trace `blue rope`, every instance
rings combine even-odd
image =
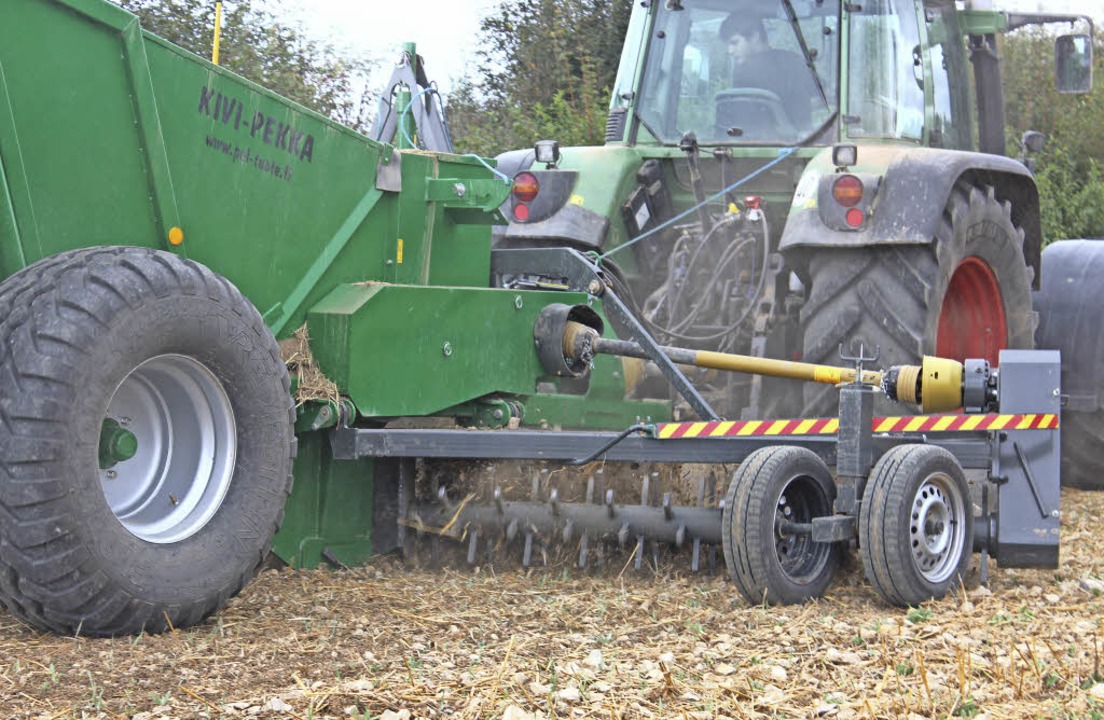
[[[670,226],[682,219],[695,212],[701,207],[714,202],[733,190],[751,180],[780,162],[787,157],[797,151],[796,147],[779,149],[777,158],[706,199],[701,203],[695,205],[654,228],[603,254],[597,255],[596,260],[600,265],[601,260],[615,253],[625,249]]]
[[[417,147],[416,143],[411,139],[405,128],[405,119],[407,115],[417,99],[427,92],[428,88],[422,88],[415,94],[411,98],[410,102],[402,111],[399,118],[398,123],[400,131],[403,137],[411,147]]]
[[[411,102],[403,109],[398,121],[398,125],[403,137],[412,148],[417,146],[407,133],[405,127],[405,118],[417,99],[431,89],[427,87],[421,89],[411,97]],[[511,179],[486,162],[485,158],[473,153],[469,153],[461,156],[475,159],[496,176],[502,179],[505,184],[509,184]]]

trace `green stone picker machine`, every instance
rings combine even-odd
[[[23,622],[59,633],[114,635],[193,625],[225,605],[271,554],[295,566],[348,565],[408,546],[418,536],[462,538],[474,559],[493,549],[532,564],[552,542],[577,554],[581,565],[603,543],[623,543],[639,558],[658,543],[683,548],[695,567],[708,548],[719,548],[735,588],[751,602],[799,602],[823,594],[847,548],[857,545],[870,583],[887,602],[906,605],[941,596],[960,581],[972,552],[1010,566],[1054,567],[1059,559],[1060,421],[1098,427],[1099,358],[1080,345],[1098,338],[1068,323],[1088,323],[1102,283],[1083,271],[1102,257],[1090,243],[1043,270],[1041,300],[1033,311],[1029,287],[1043,265],[1035,186],[1023,163],[969,150],[966,100],[943,90],[967,85],[953,48],[974,52],[980,105],[992,114],[999,103],[979,93],[995,75],[994,37],[1017,23],[1014,16],[938,3],[780,3],[764,26],[782,22],[813,72],[839,70],[809,101],[817,127],[801,131],[766,93],[708,89],[708,34],[716,37],[731,2],[643,2],[634,12],[605,148],[563,150],[542,143],[537,171],[524,157],[504,156],[497,170],[479,158],[402,147],[418,139],[407,130],[394,145],[369,140],[142,30],[133,16],[102,0],[0,0],[0,546],[0,603]],[[523,499],[497,489],[482,503],[424,483],[427,470],[476,458],[558,463],[727,463],[739,466],[718,502],[661,500],[627,504],[593,481],[536,482]],[[1059,78],[1085,86],[1092,33],[1058,40]],[[890,69],[845,60],[902,47],[909,52]],[[1030,350],[1036,315],[1060,329]],[[745,116],[769,115],[776,135],[755,135]],[[872,298],[880,298],[881,314],[854,314]],[[918,115],[897,91],[923,96]],[[875,70],[887,87],[863,84]],[[1093,448],[1073,462],[1096,463]]]

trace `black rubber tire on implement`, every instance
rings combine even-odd
[[[1070,397],[1069,403],[1062,408],[1061,427],[1062,462],[1061,479],[1063,485],[1090,490],[1104,490],[1104,335],[1102,331],[1101,308],[1104,303],[1104,240],[1070,240],[1052,243],[1043,251],[1041,289],[1034,297],[1039,323],[1036,338],[1039,348],[1059,349],[1062,354],[1062,392]]]
[[[973,515],[969,488],[962,469],[948,451],[932,445],[900,445],[885,453],[875,466],[865,489],[859,515],[859,541],[866,578],[887,602],[904,607],[943,597],[949,589],[960,584],[965,574],[973,546]]]
[[[18,272],[0,285],[0,464],[0,604],[34,627],[61,633],[103,636],[158,631],[197,624],[239,591],[267,555],[290,489],[294,414],[287,373],[275,341],[253,306],[226,280],[202,266],[167,253],[139,248],[92,248],[58,254]],[[103,456],[108,416],[132,430],[138,445],[133,457]]]
[[[820,597],[832,581],[839,563],[839,544],[814,543],[809,535],[781,535],[780,522],[811,523],[813,518],[833,514],[835,486],[827,466],[816,454],[804,448],[789,446],[771,446],[754,451],[737,469],[729,486],[722,515],[723,549],[728,570],[738,590],[750,603],[793,604]]]
[[[953,276],[961,266],[991,274],[999,286],[1007,338],[988,340],[986,357],[996,364],[996,351],[1004,347],[1032,349],[1035,318],[1031,304],[1032,268],[1026,265],[1023,254],[1023,231],[1012,223],[1010,203],[997,201],[992,187],[977,187],[961,182],[954,188],[933,243],[927,246],[877,246],[857,248],[819,248],[807,255],[808,298],[801,312],[804,362],[839,365],[838,345],[862,340],[868,354],[880,346],[879,367],[918,362],[924,354],[937,354],[941,312]],[[838,411],[838,391],[830,385],[807,383],[804,390],[805,417],[832,416]],[[875,407],[878,413],[901,414],[901,407],[882,398]],[[993,305],[979,302],[980,310]]]

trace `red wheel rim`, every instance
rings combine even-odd
[[[968,358],[987,359],[993,366],[997,365],[999,351],[1007,346],[1007,320],[998,281],[991,267],[977,256],[968,257],[956,268],[944,297],[937,330],[936,356],[962,361]]]

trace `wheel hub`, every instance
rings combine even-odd
[[[794,525],[810,524],[815,516],[828,514],[829,510],[824,507],[827,502],[807,478],[799,477],[791,480],[779,496],[775,510],[775,548],[782,569],[793,582],[804,582],[816,576],[827,560],[830,548],[827,544],[813,542],[810,534],[791,531]]]
[[[963,525],[964,499],[957,496],[949,479],[940,476],[927,479],[916,492],[912,508],[909,538],[913,560],[923,576],[933,582],[940,582],[946,579],[956,568],[964,548],[961,532]]]
[[[118,463],[131,459],[137,452],[138,446],[137,437],[113,418],[106,418],[102,426],[99,449],[99,467],[103,470],[114,467]]]
[[[181,541],[201,530],[217,512],[231,483],[237,452],[236,426],[233,411],[222,384],[206,366],[192,358],[180,355],[161,355],[142,363],[121,382],[110,401],[102,428],[99,446],[101,486],[110,509],[128,531],[146,542],[163,544]]]

